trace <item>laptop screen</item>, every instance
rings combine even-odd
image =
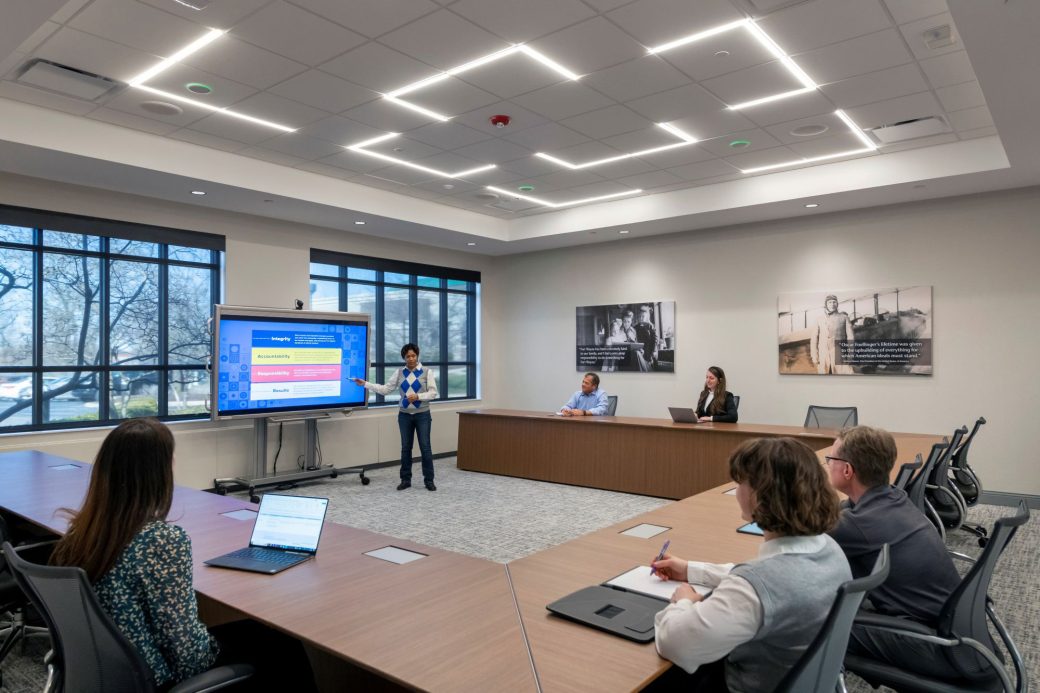
[[[272,494],[265,494],[262,498],[250,542],[250,546],[256,546],[310,552],[316,552],[329,499],[323,498],[295,496]]]

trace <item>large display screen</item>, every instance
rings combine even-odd
[[[213,369],[214,393],[213,418],[271,415],[281,413],[347,409],[367,406],[367,396],[364,388],[355,384],[351,378],[366,378],[369,325],[368,316],[361,314],[239,308],[218,305],[215,320]]]

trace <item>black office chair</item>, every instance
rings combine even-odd
[[[617,408],[618,396],[614,395],[608,395],[608,404],[605,416],[614,416]]]
[[[84,571],[80,568],[46,566],[29,563],[16,553],[10,543],[3,542],[3,553],[17,581],[39,611],[50,628],[54,655],[48,667],[48,691],[66,691],[78,693],[107,693],[127,691],[151,693],[155,690],[150,669],[136,650],[125,638],[101,607]],[[248,679],[253,673],[253,667],[245,664],[234,664],[214,668],[178,683],[169,693],[190,693],[218,690]]]
[[[920,469],[923,465],[922,455],[918,452],[914,462],[905,463],[901,466],[896,478],[892,484],[894,487],[905,491],[916,470]]]
[[[809,405],[803,426],[807,428],[817,428],[840,429],[858,425],[858,407],[830,407],[815,405]]]
[[[997,520],[985,550],[944,604],[935,628],[902,618],[863,612],[856,619],[855,624],[897,633],[909,639],[918,639],[941,645],[949,666],[950,676],[948,680],[934,678],[860,655],[846,655],[845,667],[876,686],[883,685],[902,691],[931,691],[967,692],[1000,690],[1022,692],[1028,690],[1027,674],[1022,658],[1009,633],[995,613],[988,591],[991,578],[999,558],[1019,527],[1029,520],[1029,510],[1023,499],[1015,515]],[[999,636],[1013,663],[1016,675],[1016,685],[1012,687],[1010,677],[999,655],[994,652],[987,620]]]
[[[949,443],[945,437],[944,442],[934,444],[928,457],[917,474],[909,481],[905,490],[911,503],[923,513],[936,528],[941,537],[945,540],[945,528],[942,521],[929,501],[927,493],[928,480],[932,474],[932,470],[937,466],[943,457],[948,457],[950,449]]]
[[[949,462],[953,453],[959,446],[961,441],[969,430],[963,426],[955,430],[946,452],[937,462],[926,477],[926,493],[927,499],[942,523],[945,530],[955,529],[961,526],[966,519],[967,509],[961,496],[954,490],[949,473]]]
[[[822,627],[806,651],[795,665],[784,677],[775,689],[776,693],[827,693],[844,690],[844,686],[840,685],[843,678],[842,665],[849,639],[851,627],[866,593],[882,584],[889,574],[889,548],[886,543],[879,553],[873,569],[869,575],[846,582],[838,588],[836,599]]]
[[[958,448],[952,454],[949,466],[950,476],[952,484],[951,488],[961,496],[965,508],[976,505],[982,491],[982,486],[981,482],[968,463],[968,452],[975,436],[983,424],[987,423],[985,417],[978,417],[971,431]],[[979,546],[984,547],[987,541],[987,529],[981,525],[962,523],[959,528],[977,536]]]
[[[39,622],[39,618],[30,606],[29,600],[16,581],[14,576],[3,557],[0,555],[0,614],[6,614],[6,621],[0,621],[0,666],[16,644],[30,637],[40,637],[49,638],[49,631],[45,626],[31,625],[32,621]],[[0,542],[8,542],[12,540],[4,518],[0,515]],[[2,670],[0,671],[0,688],[3,684]]]
[[[740,396],[738,395],[733,395],[736,410],[737,409],[739,409],[740,400]]]

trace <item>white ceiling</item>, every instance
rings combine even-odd
[[[1034,128],[1040,49],[1031,34],[1040,27],[1038,2],[1021,0],[878,0],[406,0],[214,0],[201,12],[169,0],[0,0],[0,169],[22,174],[491,254],[501,254],[593,242],[650,234],[1040,184],[1040,141]],[[123,85],[92,101],[61,95],[20,81],[27,64],[38,57],[125,83],[204,34],[211,27],[229,32],[145,83],[165,96]],[[734,111],[730,105],[803,87],[744,27],[651,55],[647,48],[749,17],[819,86],[796,96]],[[582,77],[574,82],[519,51],[399,97],[452,118],[445,123],[384,98],[383,94],[509,47],[521,43]],[[949,125],[945,132],[862,151],[864,138],[834,114],[840,108],[875,146],[872,128],[935,115]],[[578,164],[675,144],[672,148],[573,170],[536,152]],[[290,133],[183,102],[185,98],[284,125]],[[934,49],[924,43],[928,29],[949,26],[954,42]],[[147,101],[173,102],[181,112],[162,116],[141,107]],[[553,209],[531,200],[560,204],[619,193],[618,199]],[[496,168],[455,178],[435,176],[428,169],[456,172],[491,164]],[[365,147],[382,159],[346,147],[393,132],[400,135]],[[658,125],[666,122],[699,140],[687,145]],[[213,93],[200,97],[185,89],[193,81],[213,86]],[[495,129],[487,119],[497,113],[511,116],[510,126]],[[816,163],[787,164],[817,157],[832,157]]]

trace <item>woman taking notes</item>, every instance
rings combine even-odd
[[[738,419],[737,406],[733,394],[727,391],[725,371],[716,366],[710,366],[707,371],[705,378],[705,386],[699,396],[696,408],[696,413],[699,422],[736,423]]]
[[[839,515],[838,498],[813,450],[793,438],[750,440],[735,450],[729,460],[730,476],[738,484],[736,496],[744,520],[757,522],[765,534],[756,558],[737,565],[697,563],[666,554],[651,565],[662,578],[708,585],[715,589],[706,600],[687,583],[677,587],[671,604],[655,616],[657,652],[689,673],[695,673],[689,690],[748,692],[771,691],[797,661],[823,624],[834,601],[837,587],[852,578],[849,566],[840,547],[826,533],[836,525]]]

